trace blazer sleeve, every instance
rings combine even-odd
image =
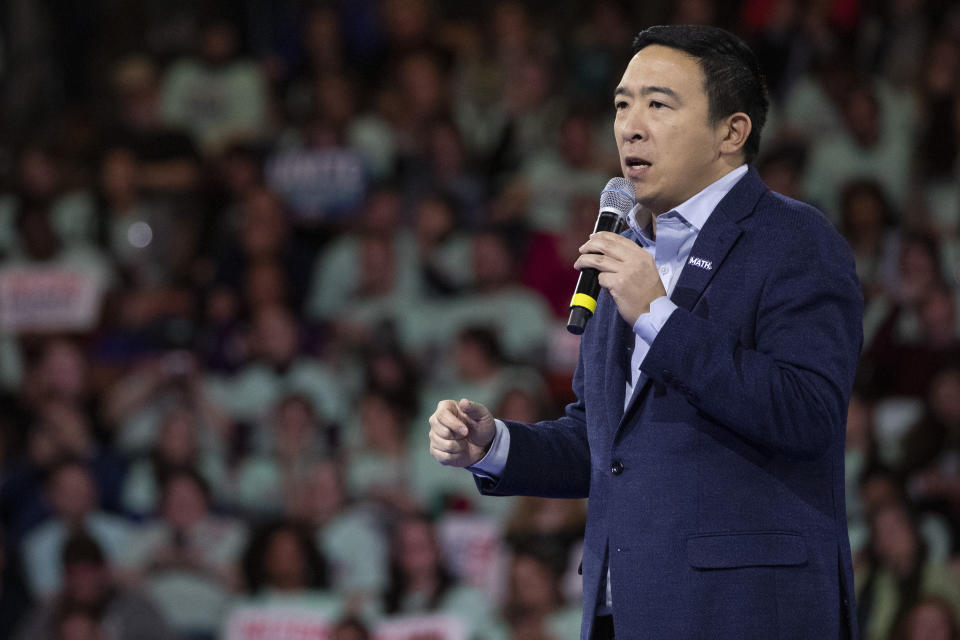
[[[554,498],[587,498],[590,485],[590,454],[586,429],[586,409],[584,403],[584,377],[583,348],[573,379],[572,387],[577,399],[566,407],[564,416],[558,419],[529,424],[510,421],[503,421],[510,432],[510,442],[506,465],[502,477],[495,479],[474,475],[479,490],[485,495],[524,495]]]
[[[770,257],[756,312],[755,344],[748,349],[733,329],[683,308],[677,308],[659,332],[640,368],[650,377],[683,393],[691,404],[723,426],[772,451],[796,458],[817,458],[834,444],[843,441],[847,408],[861,346],[863,299],[850,252],[843,238],[825,223],[799,229],[787,248]]]

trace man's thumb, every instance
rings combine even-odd
[[[466,398],[462,398],[459,402],[458,405],[462,412],[464,412],[467,416],[473,420],[478,420],[484,417],[485,413],[483,405],[472,401]]]

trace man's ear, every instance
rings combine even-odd
[[[752,123],[749,116],[745,113],[741,112],[737,112],[724,119],[720,129],[723,136],[720,147],[720,152],[725,155],[729,155],[740,153],[748,138],[752,130]]]

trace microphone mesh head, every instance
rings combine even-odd
[[[622,216],[626,216],[635,205],[635,189],[633,184],[627,179],[621,177],[611,178],[601,194],[600,203],[600,211],[611,211],[617,213]]]

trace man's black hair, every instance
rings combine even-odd
[[[639,33],[633,41],[633,54],[651,45],[661,45],[682,51],[696,58],[704,74],[706,92],[708,96],[710,121],[714,123],[734,113],[743,112],[749,116],[752,124],[752,130],[743,148],[746,162],[752,162],[759,150],[760,137],[769,106],[769,101],[766,86],[756,57],[750,48],[736,35],[717,27],[697,25],[665,25],[651,27]]]

